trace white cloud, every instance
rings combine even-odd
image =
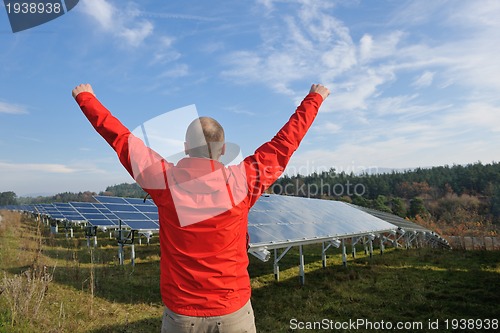
[[[177,78],[187,76],[189,73],[189,67],[185,64],[179,64],[174,66],[170,69],[163,72],[160,76],[162,78]]]
[[[115,7],[105,0],[82,0],[78,8],[86,14],[90,16],[97,21],[104,30],[110,31],[117,27],[115,25],[117,10]]]
[[[154,28],[152,23],[148,21],[145,21],[140,23],[137,27],[133,28],[128,28],[124,27],[118,34],[126,40],[127,40],[130,45],[135,46],[140,45],[142,41],[146,38],[152,33]]]
[[[252,112],[245,109],[240,106],[231,106],[223,108],[225,112],[226,111],[231,112],[240,115],[254,116],[257,114],[254,112]]]
[[[359,45],[359,58],[362,63],[367,63],[375,60],[379,60],[384,58],[389,57],[394,55],[397,49],[398,43],[401,41],[405,34],[402,31],[396,30],[380,37],[375,38],[369,34],[365,34],[361,39]]]
[[[467,94],[461,97],[481,99],[499,95],[500,89],[500,63],[497,59],[500,52],[500,36],[498,32],[500,21],[496,18],[500,17],[500,3],[496,1],[484,1],[479,5],[473,2],[463,1],[450,2],[442,1],[435,1],[431,4],[424,3],[415,4],[395,14],[400,24],[409,25],[408,16],[410,12],[413,17],[427,17],[424,21],[415,22],[421,24],[433,19],[440,24],[439,28],[446,37],[441,37],[429,35],[422,39],[426,44],[422,41],[400,48],[394,57],[403,63],[404,59],[407,66],[411,66],[415,69],[421,68],[429,72],[436,72],[435,68],[439,68],[439,75],[442,82],[439,86],[445,88],[452,84],[467,88]],[[433,29],[423,25],[421,29]]]
[[[403,25],[407,27],[417,26],[419,25],[424,26],[427,24],[432,22],[437,19],[442,20],[444,16],[450,8],[455,8],[460,5],[460,1],[451,0],[435,0],[433,1],[401,1],[397,7],[395,12],[391,13],[389,21],[388,20],[389,25]]]
[[[223,42],[219,41],[215,42],[210,42],[205,44],[201,46],[201,50],[206,53],[209,54],[214,53],[218,51],[224,50],[226,46],[225,45]]]
[[[432,84],[434,77],[435,72],[426,71],[425,72],[414,80],[413,85],[414,86],[417,88],[424,88],[429,86]]]
[[[149,36],[153,33],[154,27],[151,21],[145,19],[137,20],[140,12],[133,4],[123,7],[123,4],[116,6],[107,0],[84,0],[77,8],[89,16],[96,21],[101,29],[125,41],[131,46],[137,47]]]
[[[378,87],[394,78],[393,69],[380,67],[382,68],[369,68],[360,70],[359,72],[354,74],[348,79],[334,86],[334,93],[332,99],[335,99],[332,101],[333,107],[328,111],[339,111],[360,110],[364,110],[368,108],[368,103],[369,99],[377,95]]]
[[[411,95],[405,95],[389,97],[382,97],[378,98],[372,102],[371,108],[376,116],[398,116],[398,120],[411,120],[422,116],[444,111],[453,107],[453,104],[428,103],[422,103],[419,99],[420,95],[416,94]]]
[[[296,93],[292,86],[297,82],[305,80],[313,81],[322,78],[330,82],[357,64],[356,48],[350,36],[348,28],[326,11],[332,5],[316,2],[300,1],[300,8],[294,16],[288,15],[270,18],[267,22],[268,26],[262,27],[265,32],[262,36],[262,47],[255,50],[241,50],[230,53],[225,60],[229,68],[222,72],[223,76],[240,83],[256,82],[263,83],[271,87],[277,92],[289,95],[295,99]],[[269,1],[264,3],[268,8],[273,4]]]
[[[35,172],[60,173],[65,174],[70,173],[74,173],[80,171],[80,170],[61,164],[50,164],[28,163],[12,163],[0,162],[0,172],[20,172],[31,171]]]
[[[327,121],[327,122],[322,123],[315,125],[313,125],[313,130],[323,134],[327,134],[338,133],[341,129],[343,127],[336,123]]]
[[[466,105],[460,110],[456,112],[448,114],[443,120],[443,125],[452,128],[463,128],[469,131],[474,131],[480,133],[486,130],[493,132],[500,133],[500,107],[489,104],[485,102],[474,102]]]
[[[24,114],[28,114],[27,108],[26,107],[21,105],[8,103],[6,102],[0,101],[0,113],[11,114],[17,115]]]
[[[462,25],[466,25],[472,29],[490,28],[496,29],[500,28],[500,23],[498,19],[498,14],[500,11],[500,2],[493,0],[482,0],[480,4],[476,2],[462,1],[458,10],[451,12],[447,21],[450,24],[457,24],[458,21]]]
[[[23,140],[39,143],[43,143],[43,141],[41,139],[33,137],[30,137],[18,135],[16,137]]]

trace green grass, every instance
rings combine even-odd
[[[384,255],[375,254],[373,258],[366,257],[358,247],[358,259],[350,259],[346,268],[342,266],[339,250],[329,250],[328,267],[321,268],[321,246],[305,246],[306,277],[304,286],[299,284],[298,271],[298,249],[293,249],[280,261],[280,281],[274,281],[272,262],[263,263],[251,256],[250,272],[253,290],[252,299],[258,332],[299,332],[307,330],[292,330],[289,323],[293,319],[303,322],[328,320],[343,322],[365,318],[373,322],[422,322],[426,329],[429,320],[441,322],[439,333],[453,330],[444,330],[444,320],[472,318],[477,319],[500,319],[500,252],[470,251],[455,251],[424,249],[400,250],[388,249]],[[87,248],[83,232],[78,229],[74,239],[67,239],[63,233],[53,236],[45,228],[42,232],[43,249],[36,264],[40,267],[44,265],[53,273],[53,279],[46,293],[40,313],[32,320],[21,320],[11,327],[11,315],[4,295],[0,295],[0,332],[30,332],[34,331],[53,332],[159,332],[163,310],[159,293],[159,251],[158,240],[154,239],[151,245],[136,246],[136,264],[133,268],[127,259],[125,267],[118,264],[116,242],[102,233],[99,237],[99,246],[91,251]],[[17,220],[14,214],[4,213],[4,224],[0,232],[0,279],[4,273],[11,277],[34,266],[37,250],[36,223]],[[308,332],[326,332],[329,330],[308,330]],[[126,260],[130,255],[130,249],[126,248]],[[352,332],[374,331],[359,329]]]

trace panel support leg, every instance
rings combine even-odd
[[[279,262],[292,247],[293,246],[288,246],[278,257],[278,250],[276,249],[274,249],[274,265],[275,279],[278,280],[279,280],[279,266],[278,264]]]
[[[343,266],[345,267],[347,266],[347,262],[346,249],[345,241],[343,238],[341,242],[342,250],[342,256]]]
[[[322,267],[325,268],[326,266],[326,259],[327,261],[326,254],[325,244],[323,241],[322,246]]]
[[[122,265],[124,264],[124,257],[123,259],[124,253],[123,244],[120,243],[119,245],[118,254],[119,260],[119,264]]]
[[[304,262],[303,247],[301,244],[299,247],[299,277],[301,285],[304,285],[305,283],[305,279]]]
[[[278,259],[279,261],[277,254],[277,249],[274,249],[274,276],[276,281],[279,281],[279,270]]]
[[[135,245],[133,244],[131,244],[131,260],[132,266],[135,266]]]

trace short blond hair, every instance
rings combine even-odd
[[[195,157],[208,158],[218,160],[222,154],[225,138],[223,127],[214,119],[210,117],[199,117],[191,122],[186,131],[186,139],[187,149],[186,151],[190,157]]]

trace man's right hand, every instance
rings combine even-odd
[[[328,97],[330,93],[329,89],[324,86],[320,84],[313,84],[311,87],[309,94],[310,93],[317,93],[321,95],[324,101],[327,97]]]
[[[77,95],[83,92],[88,92],[94,95],[95,97],[95,95],[92,88],[90,84],[80,84],[72,90],[72,94],[73,98],[76,98]]]

